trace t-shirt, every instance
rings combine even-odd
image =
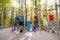
[[[31,17],[31,15],[27,15],[27,21],[30,21]]]
[[[15,24],[17,24],[18,20],[18,16],[15,16],[14,21]]]
[[[44,22],[47,22],[47,20],[45,16],[43,19]]]
[[[24,15],[21,15],[20,17],[20,21],[23,21],[24,23]]]
[[[36,15],[34,15],[34,21],[38,21],[38,16]]]
[[[49,15],[49,19],[50,21],[54,21],[54,19],[53,15]]]

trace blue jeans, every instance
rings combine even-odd
[[[36,28],[38,24],[38,21],[34,21],[34,31],[36,31]]]
[[[14,24],[14,32],[16,30],[17,26],[17,24]]]
[[[27,31],[30,32],[30,21],[27,21]]]

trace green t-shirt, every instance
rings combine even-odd
[[[17,25],[18,20],[18,16],[15,16],[14,20],[14,24],[15,22]]]
[[[47,22],[47,20],[45,16],[43,19],[44,22]]]

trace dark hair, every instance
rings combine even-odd
[[[44,17],[46,17],[45,13],[43,16]]]

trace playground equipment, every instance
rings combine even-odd
[[[19,6],[22,6],[23,7],[23,6],[26,6],[24,7],[24,10],[22,10],[22,13],[23,13],[23,11],[24,11],[24,33],[26,29],[26,21],[27,21],[27,4],[26,4],[26,0],[22,0],[23,1],[19,0]],[[56,28],[57,28],[57,34],[59,34],[59,27],[58,27],[58,5],[57,5],[57,2],[55,2],[55,9],[54,8],[53,9],[47,9],[47,7],[48,5],[47,5],[47,1],[46,1],[46,10],[45,11],[49,11],[49,10],[55,10],[56,13]],[[35,4],[33,8],[35,7],[37,7],[38,10],[38,16],[40,17],[40,15],[39,15],[41,11],[44,11],[39,9],[41,6],[40,3],[38,5],[37,2],[36,2],[37,0],[35,0]],[[1,8],[2,11],[1,12],[2,13],[2,18],[1,18],[2,23],[1,24],[2,24],[2,29],[4,25],[3,25],[4,23],[3,21],[4,21],[4,17],[3,17],[3,10],[4,10],[3,7]],[[15,7],[12,7],[12,13],[11,13],[12,14],[12,26],[13,26],[14,10],[15,10]],[[60,0],[59,0],[59,11],[60,11]],[[40,20],[39,20],[39,28],[40,28]],[[24,4],[24,5],[20,5],[20,4]],[[20,3],[20,1],[21,1],[22,3]],[[13,27],[12,27],[12,30],[13,30]],[[40,31],[40,29],[39,30]],[[25,10],[25,11],[24,10]]]

